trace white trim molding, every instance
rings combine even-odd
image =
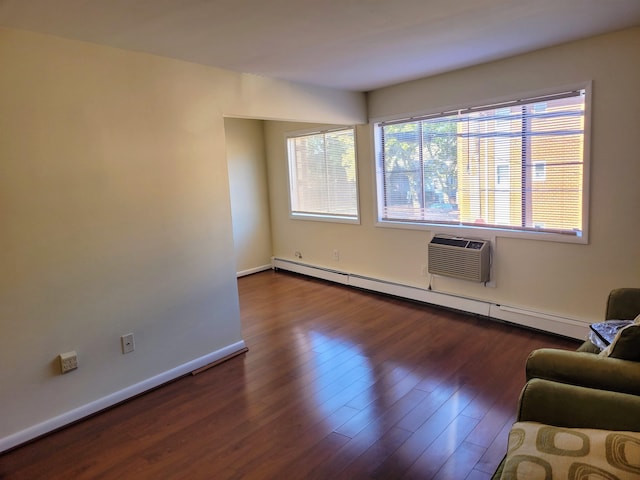
[[[239,341],[203,356],[147,379],[82,406],[0,439],[0,453],[72,423],[122,402],[161,385],[185,375],[212,363],[246,350],[245,341]]]
[[[236,274],[238,278],[256,273],[262,272],[263,271],[270,270],[273,268],[272,264],[268,264],[261,266],[241,271],[237,272]]]
[[[359,275],[330,269],[279,258],[273,258],[273,268],[285,270],[346,285],[434,305],[440,306],[486,317],[493,320],[498,320],[519,325],[525,327],[576,339],[585,339],[588,334],[590,321],[569,318],[549,313],[541,312],[454,295],[448,294]]]

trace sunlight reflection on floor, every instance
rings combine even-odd
[[[313,370],[315,378],[311,386],[314,391],[314,407],[319,409],[319,417],[323,418],[345,404],[358,395],[360,404],[365,405],[373,404],[374,398],[370,387],[375,383],[374,373],[369,360],[363,353],[360,347],[341,338],[337,339],[317,331],[307,331],[306,340],[298,343],[298,348],[302,349],[311,354],[311,360],[307,367]]]

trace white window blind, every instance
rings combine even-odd
[[[343,129],[288,137],[291,213],[295,216],[324,217],[337,219],[354,220],[358,218],[358,208],[354,128]]]
[[[459,111],[378,124],[378,144],[379,220],[392,221],[484,227],[583,236],[584,125],[585,90],[575,90],[552,95],[470,108]]]

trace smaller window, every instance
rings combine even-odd
[[[355,223],[359,222],[358,205],[356,155],[354,127],[334,130],[288,135],[287,140],[289,163],[290,211],[292,218]]]

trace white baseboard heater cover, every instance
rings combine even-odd
[[[428,245],[428,273],[477,282],[488,282],[490,275],[490,242],[485,240],[469,239],[435,235]]]
[[[362,276],[347,272],[334,270],[290,260],[273,257],[273,268],[290,271],[380,293],[393,295],[398,297],[454,309],[484,316],[492,319],[504,321],[581,340],[588,336],[590,321],[566,318],[558,315],[493,304],[487,301],[468,298],[390,282],[382,279]]]

